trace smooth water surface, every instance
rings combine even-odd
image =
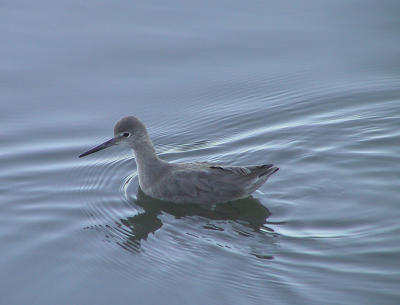
[[[400,304],[400,38],[399,1],[337,1],[333,2],[245,1],[52,1],[3,1],[0,12],[0,109],[1,113],[0,190],[0,304],[387,304]],[[172,162],[207,161],[238,165],[274,163],[281,169],[251,198],[206,209],[158,202],[139,192],[136,166],[130,151],[115,147],[81,159],[79,154],[111,137],[114,124],[121,116],[136,115],[146,124],[161,157]]]

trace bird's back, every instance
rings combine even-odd
[[[182,163],[180,164],[171,164],[169,169],[162,178],[148,189],[143,191],[149,195],[159,199],[181,203],[209,203],[209,204],[234,200],[246,197],[262,185],[278,168],[271,164],[256,166],[224,166],[207,163]]]

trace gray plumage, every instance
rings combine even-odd
[[[113,145],[119,144],[128,145],[134,152],[138,170],[139,184],[143,192],[149,196],[162,200],[180,203],[187,203],[210,204],[235,200],[248,196],[257,189],[274,173],[280,169],[270,164],[251,166],[225,166],[203,162],[187,163],[170,163],[160,159],[156,154],[154,147],[143,123],[133,116],[129,116],[118,121],[114,128],[114,138],[98,146],[79,156],[82,157]]]

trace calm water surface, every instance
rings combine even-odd
[[[0,108],[1,112],[0,191],[0,304],[400,304],[400,60],[400,6],[398,1],[309,1],[305,3],[266,1],[93,1],[40,1],[3,1],[0,12]],[[253,197],[207,210],[195,206],[165,205],[139,192],[135,161],[129,151],[115,147],[83,159],[76,158],[80,153],[111,137],[114,121],[127,114],[135,115],[145,122],[162,158],[173,162],[194,161],[212,161],[224,164],[247,164],[274,163],[281,168]]]

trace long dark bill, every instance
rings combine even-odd
[[[84,153],[80,155],[79,154],[79,158],[83,157],[96,152],[104,149],[111,146],[115,145],[116,143],[114,138],[111,139],[95,147]]]

